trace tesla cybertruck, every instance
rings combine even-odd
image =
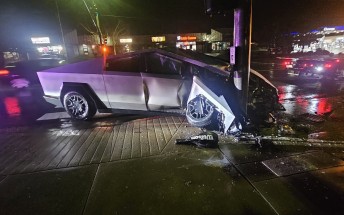
[[[60,107],[64,107],[68,114],[74,119],[85,120],[92,118],[97,112],[116,112],[135,113],[143,111],[179,114],[185,115],[189,123],[197,127],[212,128],[228,134],[242,130],[243,124],[248,117],[244,116],[238,98],[229,64],[223,60],[188,50],[178,49],[148,49],[109,57],[105,60],[100,58],[72,64],[37,72],[44,94],[45,100]],[[266,79],[256,71],[251,70],[248,104],[248,115],[254,116],[258,115],[267,116],[279,107],[277,89]]]

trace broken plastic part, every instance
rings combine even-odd
[[[176,144],[193,145],[204,148],[216,148],[218,145],[218,136],[216,133],[212,132],[205,132],[198,135],[196,135],[186,139],[176,139]]]

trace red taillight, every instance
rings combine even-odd
[[[7,70],[0,70],[0,75],[9,75],[9,71]]]
[[[307,64],[302,65],[305,67],[307,67]]]
[[[338,59],[336,59],[336,62],[339,63],[341,61]]]
[[[286,65],[290,65],[292,63],[288,61],[287,61],[283,63]]]
[[[310,67],[313,67],[313,64],[310,64]]]
[[[324,67],[327,68],[331,68],[332,66],[332,64],[325,64]]]

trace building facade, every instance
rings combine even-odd
[[[295,34],[292,46],[293,48],[293,53],[304,52],[314,52],[318,50],[325,50],[331,53],[335,54],[344,53],[344,26],[335,26],[333,27],[323,27],[304,34]]]
[[[166,47],[187,49],[203,53],[220,52],[228,49],[233,40],[233,29],[210,29],[209,33],[207,32],[191,33],[169,34],[145,35],[125,35],[115,38],[107,36],[102,38],[103,45],[101,45],[99,35],[85,35],[78,34],[77,30],[73,30],[65,33],[63,38],[60,40],[55,39],[54,35],[43,35],[36,37],[32,37],[30,42],[27,45],[31,47],[29,51],[21,53],[19,51],[3,52],[6,63],[14,61],[39,58],[43,56],[54,55],[64,56],[70,59],[80,56],[87,56],[91,57],[100,56],[106,51],[108,55],[123,53],[145,49],[156,48],[162,48]]]
[[[150,35],[124,35],[117,38],[106,37],[102,40],[106,41],[107,50],[109,54],[116,54],[123,53],[145,49],[153,48],[174,47],[186,49],[204,53],[209,52],[215,52],[228,49],[233,39],[233,29],[221,29],[219,30],[211,29],[209,34],[205,32],[197,33],[164,34]],[[80,55],[100,54],[99,45],[99,35],[78,35],[79,44],[79,48],[78,48]],[[231,33],[222,33],[225,30]],[[228,38],[225,41],[224,38]]]

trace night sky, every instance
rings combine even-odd
[[[170,33],[203,32],[208,31],[212,27],[233,27],[233,17],[231,14],[225,17],[221,16],[211,18],[204,13],[204,9],[203,0],[94,0],[97,4],[98,10],[101,15],[100,18],[102,26],[113,26],[119,19],[126,24],[128,31],[132,34],[149,34]],[[259,41],[266,39],[273,33],[282,33],[296,31],[308,31],[323,26],[344,25],[344,0],[252,0],[253,4],[253,40]],[[5,44],[22,43],[27,40],[32,36],[38,36],[46,34],[50,34],[59,35],[60,31],[57,18],[55,0],[1,0],[0,15],[0,44]],[[65,31],[76,28],[83,29],[81,25],[92,27],[91,19],[86,10],[82,0],[58,0],[63,27]],[[92,0],[85,0],[91,5]]]

